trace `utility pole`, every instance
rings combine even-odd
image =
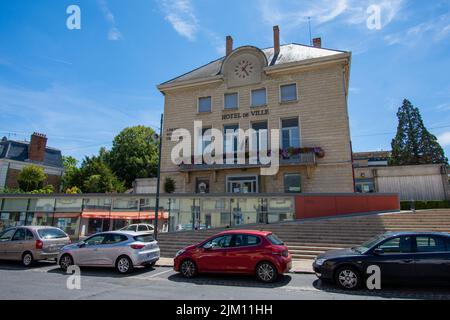
[[[313,45],[312,41],[312,37],[311,22],[311,17],[308,17],[309,31],[310,43],[311,47]]]
[[[158,234],[158,219],[159,211],[160,189],[160,183],[161,175],[160,177],[161,165],[162,148],[163,134],[163,126],[164,116],[162,113],[161,118],[160,128],[159,143],[159,153],[158,158],[157,179],[157,183],[155,211],[154,230],[154,236],[155,240],[157,240]]]

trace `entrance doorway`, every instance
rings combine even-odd
[[[258,193],[259,191],[259,185],[258,187],[259,181],[258,176],[254,175],[250,176],[228,176],[227,179],[227,193]]]

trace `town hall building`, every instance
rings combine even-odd
[[[168,176],[174,180],[177,193],[212,193],[216,194],[239,193],[354,193],[354,183],[348,109],[348,99],[351,58],[351,52],[322,48],[321,38],[315,38],[312,46],[293,43],[281,46],[279,29],[276,25],[273,29],[274,47],[263,49],[252,46],[233,47],[233,40],[229,35],[226,40],[226,56],[157,86],[165,97],[165,116],[161,168],[162,185]],[[172,140],[172,133],[181,128],[189,130],[194,137],[194,121],[202,121],[203,133],[213,128],[224,131],[242,129],[267,130],[278,129],[280,137],[279,150],[280,157],[278,174],[272,175],[261,175],[261,165],[247,163],[223,164],[189,163],[175,164],[171,158],[172,150],[178,142]],[[192,141],[193,150],[196,142]]]

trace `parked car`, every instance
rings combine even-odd
[[[330,251],[320,255],[316,258],[313,264],[314,271],[319,278],[328,281],[332,281],[342,288],[351,290],[361,287],[369,275],[367,273],[367,268],[372,265],[380,267],[382,283],[408,283],[412,282],[439,283],[450,282],[450,234],[445,233],[421,232],[389,232],[368,241],[360,246],[347,249]]]
[[[35,261],[44,260],[56,260],[59,251],[62,247],[71,243],[69,236],[59,228],[43,226],[25,226],[19,227],[9,228],[0,233],[0,259],[22,261],[22,264],[26,267],[30,267]]]
[[[131,224],[119,230],[120,231],[124,231],[143,232],[149,232],[153,233],[154,231],[154,226],[149,224]]]
[[[160,250],[158,244],[154,239],[152,234],[139,232],[125,231],[116,231],[114,232],[104,232],[93,235],[85,240],[78,243],[66,246],[62,249],[58,256],[58,262],[62,270],[66,271],[70,265],[85,266],[115,267],[118,272],[122,274],[131,272],[135,266],[152,266],[160,259]]]
[[[292,258],[287,248],[282,241],[270,232],[249,230],[237,230],[223,232],[209,238],[201,243],[184,248],[177,253],[174,262],[174,270],[181,273],[185,278],[191,278],[195,276],[199,273],[226,273],[255,275],[260,280],[264,282],[273,282],[277,280],[278,276],[289,271],[292,265]]]

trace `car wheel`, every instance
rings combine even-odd
[[[70,266],[74,265],[74,263],[73,258],[68,254],[64,254],[60,259],[59,263],[60,267],[63,271],[67,271]]]
[[[25,252],[22,257],[22,262],[23,266],[28,267],[32,266],[34,262],[33,255],[29,252]]]
[[[342,267],[338,269],[335,275],[335,281],[342,289],[349,290],[354,290],[359,288],[361,284],[361,277],[358,272],[355,268],[348,266],[345,267]]]
[[[131,259],[126,256],[122,256],[118,258],[116,264],[116,269],[120,274],[124,274],[128,273],[132,271],[133,267]]]
[[[196,276],[198,272],[196,264],[191,260],[187,259],[189,260],[185,260],[181,263],[180,270],[182,275],[186,278],[192,278]]]
[[[274,265],[272,263],[268,262],[261,262],[256,268],[256,275],[259,280],[266,283],[270,283],[275,281],[278,277],[278,272]]]

